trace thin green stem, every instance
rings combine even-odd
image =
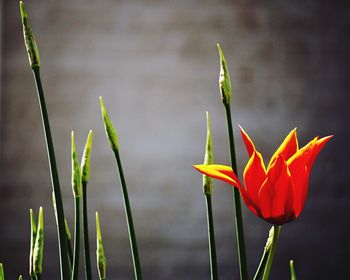
[[[57,229],[59,244],[60,264],[61,272],[61,279],[68,280],[70,276],[70,271],[68,259],[67,241],[65,229],[64,212],[59,180],[56,163],[54,149],[46,105],[40,75],[40,69],[37,65],[37,67],[33,67],[33,71],[36,84],[39,102],[40,104],[42,120],[45,134],[46,143],[48,156],[51,175],[52,186],[56,201],[56,219]]]
[[[291,280],[297,280],[296,274],[294,266],[294,264],[293,260],[290,260],[290,266]]]
[[[244,230],[242,216],[241,204],[240,193],[237,188],[233,188],[233,192],[234,208],[235,216],[236,238],[237,245],[240,273],[240,280],[247,280],[248,278],[247,266],[245,245],[244,234]],[[233,132],[231,115],[230,104],[228,103],[224,103],[227,120],[228,133],[229,137],[230,155],[231,162],[232,168],[237,176],[237,163],[236,159],[234,139]]]
[[[211,280],[217,280],[218,278],[217,262],[216,253],[215,237],[214,226],[214,222],[213,218],[212,209],[211,194],[205,194],[206,201],[207,217],[208,230],[209,248],[210,263],[211,275]]]
[[[68,254],[69,258],[70,265],[72,268],[73,264],[73,250],[72,248],[71,241],[67,239]]]
[[[86,278],[87,280],[91,280],[92,279],[91,266],[90,252],[89,243],[88,220],[87,211],[87,182],[83,182],[82,184],[83,198],[83,228],[84,248],[85,268],[85,272]]]
[[[263,271],[263,267],[264,269],[268,256],[268,252],[270,251],[264,250],[263,254],[260,261],[259,265],[255,274],[253,280],[258,280],[260,278]]]
[[[72,276],[71,280],[77,280],[78,278],[79,267],[80,247],[80,233],[81,221],[80,200],[80,196],[76,196],[75,199],[75,223],[74,242],[74,252],[73,259]]]
[[[269,252],[268,258],[266,263],[263,275],[262,280],[268,280],[269,278],[270,273],[274,255],[275,253],[276,248],[278,239],[280,232],[281,226],[279,225],[274,225],[274,233],[271,245]]]
[[[119,150],[114,150],[114,152],[118,167],[121,186],[124,202],[125,211],[127,222],[130,243],[133,261],[134,270],[135,278],[137,280],[142,280],[142,273],[141,268],[138,251],[136,237],[133,222],[131,209],[128,194],[126,183],[124,175],[121,161],[119,153]]]

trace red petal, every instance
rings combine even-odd
[[[259,152],[255,151],[253,153],[245,168],[243,176],[246,189],[247,192],[252,201],[257,205],[258,203],[258,194],[260,189],[266,178],[266,171],[261,154]]]
[[[309,164],[310,171],[313,165],[315,160],[320,152],[324,147],[327,142],[333,137],[333,135],[329,135],[331,136],[324,137],[320,139],[317,141],[312,155],[310,160],[308,164]]]
[[[241,132],[242,138],[246,147],[249,156],[250,158],[255,150],[255,147],[252,141],[248,135],[243,129],[240,125],[239,127]]]
[[[233,171],[231,167],[223,165],[194,165],[192,166],[200,172],[208,176],[221,180],[230,184],[239,189],[242,197],[247,206],[253,213],[257,215],[257,207],[248,196],[246,191]]]
[[[277,156],[267,173],[267,177],[261,188],[258,196],[259,200],[259,207],[263,218],[268,221],[275,224],[282,224],[290,221],[295,218],[295,214],[293,208],[294,192],[294,188],[290,176],[287,164],[282,156]]]
[[[277,150],[272,157],[268,166],[268,170],[278,155],[279,155],[283,156],[285,160],[287,160],[298,151],[298,142],[296,132],[296,128],[295,128],[288,134],[280,146]]]

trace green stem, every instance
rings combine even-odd
[[[77,280],[78,278],[79,267],[80,247],[80,230],[81,220],[80,215],[81,217],[80,208],[80,196],[76,196],[75,199],[75,223],[74,242],[74,252],[73,259],[72,276],[71,280]]]
[[[264,271],[264,273],[262,279],[263,280],[268,280],[269,278],[270,273],[274,255],[275,253],[276,248],[278,239],[280,232],[281,226],[279,225],[274,225],[274,233],[268,257]]]
[[[240,193],[237,188],[233,188],[233,194],[235,218],[236,236],[240,273],[240,280],[247,280],[248,278],[247,266],[245,245],[244,236],[244,232],[242,216],[241,204]],[[228,103],[224,103],[227,120],[228,133],[229,137],[230,155],[231,162],[232,168],[237,176],[237,164],[236,159],[234,139],[233,132],[231,115],[230,104]]]
[[[268,250],[264,250],[263,254],[261,258],[260,262],[254,277],[253,280],[258,280],[260,277],[263,271],[263,269],[265,266],[268,256],[268,252],[269,252]]]
[[[87,210],[87,182],[83,182],[82,184],[83,196],[83,229],[84,247],[85,267],[85,271],[86,279],[88,280],[92,280],[91,267],[90,253],[89,242],[88,221]]]
[[[295,267],[294,269],[294,264],[293,260],[290,260],[290,266],[291,280],[297,280],[296,276]]]
[[[133,261],[134,270],[135,278],[137,280],[142,280],[142,273],[141,268],[138,251],[136,237],[133,222],[131,209],[128,194],[126,183],[123,171],[122,164],[120,159],[119,150],[114,150],[114,152],[118,167],[121,186],[124,202],[125,212],[127,221],[129,237]]]
[[[47,110],[40,75],[40,70],[39,66],[32,67],[37,88],[38,97],[40,105],[42,119],[45,135],[48,156],[51,175],[52,186],[56,201],[56,219],[57,229],[59,244],[60,264],[61,272],[61,279],[68,280],[70,276],[70,272],[68,258],[67,245],[67,241],[65,229],[64,214],[63,204],[62,199],[57,169],[54,150]]]
[[[70,265],[72,268],[73,262],[73,251],[72,246],[70,240],[67,239],[68,254],[69,258]]]
[[[217,280],[218,278],[217,264],[216,251],[215,239],[214,224],[212,209],[211,194],[205,194],[206,202],[207,216],[208,232],[209,246],[210,262],[211,276],[211,280]]]

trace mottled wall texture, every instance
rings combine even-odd
[[[51,122],[66,213],[69,223],[73,226],[73,202],[70,181],[70,131],[75,130],[78,150],[80,154],[89,129],[94,130],[91,178],[88,188],[89,212],[92,248],[94,253],[94,211],[99,210],[106,247],[109,279],[133,279],[132,266],[120,188],[113,155],[106,140],[100,115],[98,97],[103,96],[111,117],[119,132],[121,149],[138,238],[145,279],[209,279],[205,206],[202,190],[202,178],[190,165],[202,162],[206,134],[205,111],[211,112],[215,162],[229,164],[225,117],[218,90],[218,58],[216,43],[220,43],[226,55],[233,78],[232,106],[234,123],[243,125],[267,160],[287,133],[296,126],[302,145],[315,136],[335,135],[315,164],[310,181],[309,199],[300,218],[282,228],[271,279],[288,279],[289,259],[295,259],[299,279],[346,279],[350,257],[350,231],[349,140],[349,52],[350,10],[332,1],[297,1],[211,0],[85,1],[38,0],[25,2],[35,32],[42,60],[42,76]],[[0,220],[0,261],[4,262],[9,279],[14,279],[18,273],[26,274],[29,243],[29,208],[38,209],[41,204],[45,208],[46,234],[44,269],[45,279],[58,279],[58,258],[48,162],[35,87],[24,48],[17,1],[2,1],[2,25],[1,143]],[[220,279],[238,279],[238,271],[234,233],[231,188],[217,181],[213,198]],[[254,272],[261,255],[269,225],[252,214],[243,206],[250,275]],[[247,158],[240,137],[236,135],[239,170],[243,171]]]

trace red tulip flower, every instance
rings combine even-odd
[[[231,168],[232,167],[221,165],[198,165],[194,166],[198,171],[209,176],[226,182],[239,189],[242,197],[246,205],[254,214],[271,223],[277,225],[281,225],[289,222],[297,218],[300,214],[304,206],[308,190],[308,183],[309,177],[314,161],[319,153],[332,136],[328,136],[320,139],[316,137],[303,147],[299,149],[297,137],[295,129],[290,132],[272,157],[269,164],[266,169],[262,156],[256,149],[252,141],[243,129],[240,128],[243,140],[250,158],[245,168],[243,175],[245,188]]]

